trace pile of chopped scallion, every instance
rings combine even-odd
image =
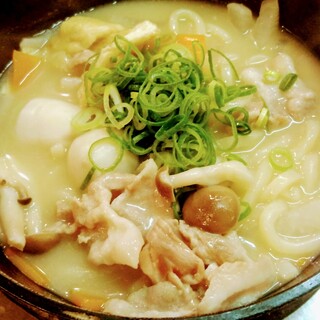
[[[186,170],[195,167],[207,166],[216,163],[216,150],[220,147],[209,128],[209,118],[214,119],[224,126],[233,138],[233,143],[227,148],[229,152],[237,145],[238,135],[250,134],[251,130],[247,110],[241,106],[225,109],[225,105],[232,100],[255,93],[256,86],[242,84],[232,63],[224,54],[211,48],[207,53],[202,49],[203,58],[199,59],[194,59],[195,52],[187,57],[176,44],[163,47],[159,45],[160,41],[156,41],[152,49],[142,52],[133,44],[121,36],[116,36],[114,42],[120,54],[110,60],[110,66],[102,67],[95,64],[97,56],[89,61],[87,69],[84,74],[84,87],[87,107],[74,120],[72,125],[79,130],[87,130],[102,126],[106,127],[111,137],[117,140],[120,148],[129,150],[136,155],[153,157],[159,165],[166,165],[172,173]],[[216,57],[222,58],[233,75],[233,83],[229,85],[222,79],[217,77],[213,62]],[[206,75],[202,70],[206,57],[208,62]],[[199,65],[196,60],[203,61]]]

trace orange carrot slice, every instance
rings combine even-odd
[[[39,68],[38,68],[41,62],[41,58],[31,55],[14,49],[12,59],[13,63],[13,67],[12,84],[13,89],[17,89],[23,85],[24,85],[33,78],[35,77]]]
[[[76,305],[83,308],[93,311],[102,311],[103,309],[103,305],[106,301],[106,298],[79,288],[73,288],[75,289],[71,289],[68,293],[68,297],[71,302]]]
[[[5,255],[10,262],[16,267],[26,276],[37,284],[43,287],[48,288],[49,288],[49,281],[47,277],[43,271],[39,268],[31,263],[24,255],[24,254],[16,249],[8,247],[7,247],[4,252]]]

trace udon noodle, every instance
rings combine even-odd
[[[257,18],[242,4],[232,3],[222,7],[203,2],[165,1],[146,2],[126,1],[107,5],[76,15],[33,37],[23,39],[20,50],[13,53],[13,62],[1,79],[0,114],[0,235],[5,254],[10,261],[35,282],[86,309],[131,317],[180,317],[212,313],[251,303],[297,276],[320,252],[320,170],[319,61],[279,27],[279,10],[277,0],[264,0]]]

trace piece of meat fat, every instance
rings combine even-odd
[[[139,172],[126,187],[123,193],[113,200],[111,206],[119,215],[128,219],[134,223],[140,230],[144,234],[151,228],[157,218],[172,218],[173,216],[171,202],[160,194],[156,186],[156,177],[158,170],[156,163],[151,158],[142,163],[138,168]]]
[[[140,318],[178,318],[195,314],[196,305],[198,304],[198,298],[196,292],[193,291],[190,286],[186,285],[182,289],[175,286],[171,282],[164,281],[148,287],[144,287],[130,294],[127,300],[117,299],[118,298],[109,299],[104,305],[104,311],[115,315]]]
[[[256,261],[239,261],[231,263],[227,262],[218,267],[212,268],[211,272],[206,273],[209,282],[209,286],[205,294],[198,307],[199,314],[204,314],[222,311],[247,304],[256,300],[265,294],[276,284],[276,270],[274,264],[269,256],[262,256]]]
[[[226,262],[245,261],[249,261],[250,259],[237,234],[234,230],[226,235],[215,234],[204,231],[198,228],[187,225],[182,219],[179,223],[179,230],[183,236],[186,240],[189,246],[195,254],[203,260],[206,265],[213,263],[220,265]]]
[[[146,244],[143,248],[140,255],[140,266],[143,272],[155,283],[165,281],[169,281],[178,287],[181,287],[185,284],[196,284],[201,282],[204,276],[204,264],[202,260],[194,254],[194,253],[184,242],[178,230],[178,221],[173,219],[160,219],[160,217],[146,235]]]
[[[81,199],[75,199],[72,203],[72,212],[75,224],[80,232],[78,236],[78,241],[86,243],[90,246],[89,253],[89,260],[97,265],[102,264],[109,265],[118,264],[127,265],[133,268],[137,268],[138,266],[140,252],[144,242],[142,235],[138,228],[129,220],[120,216],[111,208],[110,203],[112,197],[112,193],[109,189],[105,187],[105,183],[109,183],[104,179],[99,179],[89,185],[88,192],[82,195]]]

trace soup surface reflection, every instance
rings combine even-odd
[[[222,7],[195,1],[127,1],[103,6],[67,19],[52,29],[22,41],[21,50],[13,52],[13,62],[1,80],[0,92],[0,239],[8,259],[32,280],[84,308],[128,317],[180,317],[218,312],[250,303],[297,276],[320,252],[320,170],[319,61],[278,26],[278,1],[264,0],[257,19],[246,6],[235,3]]]

